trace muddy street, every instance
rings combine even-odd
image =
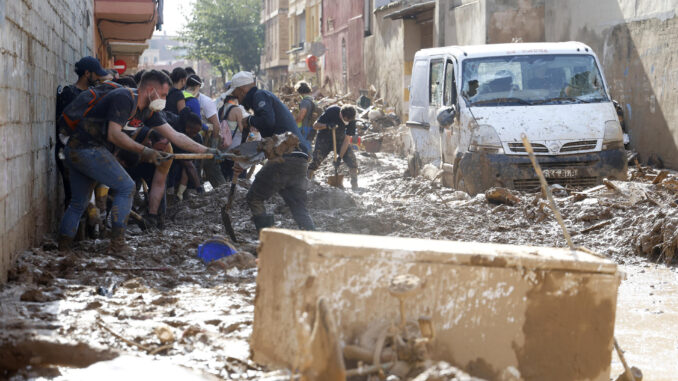
[[[80,242],[71,254],[58,253],[53,241],[45,240],[42,246],[24,252],[0,291],[0,367],[12,370],[3,376],[16,381],[38,377],[65,379],[77,378],[81,368],[121,353],[148,359],[164,360],[224,379],[255,379],[267,370],[249,360],[249,337],[252,331],[255,291],[257,239],[244,201],[246,183],[238,187],[231,215],[240,243],[235,244],[238,254],[205,265],[196,255],[197,246],[212,237],[225,235],[218,211],[228,195],[226,186],[169,206],[167,226],[164,231],[145,232],[133,227],[130,242],[136,253],[128,257],[105,256],[106,240]],[[669,260],[677,248],[671,246],[670,228],[678,216],[676,189],[651,183],[651,168],[635,168],[630,171],[634,181],[614,181],[614,189],[605,186],[576,191],[554,187],[554,195],[576,243],[612,259],[626,275],[619,290],[615,334],[630,363],[642,369],[647,380],[672,380],[678,372],[678,338],[670,333],[678,320],[678,269]],[[329,187],[324,180],[334,172],[329,163],[320,169],[309,191],[310,211],[319,230],[360,234],[562,247],[566,245],[555,218],[536,193],[513,192],[520,200],[514,205],[489,203],[484,195],[472,196],[441,186],[436,174],[414,178],[404,176],[407,161],[388,153],[361,154],[360,190],[356,192]],[[290,212],[279,205],[276,210],[277,227],[296,228]],[[620,374],[623,366],[613,354],[612,375]],[[48,365],[55,362],[70,363],[73,367]],[[63,359],[63,350],[73,354],[71,359]],[[267,207],[284,204],[275,199]]]

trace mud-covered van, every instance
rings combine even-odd
[[[528,43],[446,47],[421,50],[416,53],[412,69],[408,126],[421,161],[442,166],[444,184],[474,194],[495,186],[526,190],[538,189],[539,183],[521,139],[524,132],[530,141],[549,183],[574,186],[590,186],[600,183],[603,178],[626,179],[627,167],[623,143],[623,133],[598,60],[594,52],[584,44],[576,42],[561,43]]]

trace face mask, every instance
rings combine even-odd
[[[164,109],[166,105],[166,100],[162,99],[158,97],[157,99],[153,100],[150,99],[150,95],[149,94],[150,105],[149,103],[149,108],[153,111],[155,112],[164,110]],[[156,94],[157,96],[157,91]]]
[[[166,100],[162,99],[156,99],[152,101],[151,101],[149,105],[149,107],[151,110],[156,112],[164,110],[166,106]]]

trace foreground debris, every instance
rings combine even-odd
[[[108,359],[95,353],[126,353],[148,360],[163,359],[223,378],[257,379],[270,372],[249,360],[249,339],[252,329],[256,268],[251,256],[258,250],[248,208],[243,203],[247,189],[239,185],[231,213],[235,230],[242,239],[235,247],[243,257],[229,257],[206,266],[196,255],[198,245],[215,236],[225,236],[218,210],[228,197],[228,186],[168,207],[166,231],[143,233],[135,227],[130,229],[129,243],[136,253],[124,258],[105,255],[106,240],[87,241],[77,244],[74,253],[60,254],[48,239],[43,245],[22,253],[10,275],[10,282],[0,288],[0,359],[6,358],[8,348],[31,348],[32,353],[46,353],[53,342],[75,353],[93,353],[92,362]],[[362,189],[355,193],[325,186],[325,178],[334,173],[330,162],[321,167],[309,190],[309,207],[319,230],[350,233],[562,247],[566,245],[555,219],[539,194],[510,191],[522,201],[513,206],[491,204],[483,194],[472,198],[424,177],[404,177],[408,162],[389,154],[361,152]],[[652,184],[660,172],[646,167],[632,167],[629,182],[613,181],[622,194],[603,186],[586,189],[566,189],[554,194],[576,246],[585,246],[622,264],[632,264],[630,282],[643,279],[642,289],[655,294],[638,296],[653,303],[646,308],[633,307],[634,319],[623,324],[672,316],[670,298],[657,296],[677,278],[671,267],[658,278],[652,278],[650,262],[678,261],[671,227],[677,217],[678,179],[673,171],[657,184]],[[53,365],[48,355],[43,366],[27,367],[29,361],[17,361],[13,370],[0,376],[14,375],[16,380],[39,376],[68,378],[73,369]],[[164,345],[154,330],[167,326],[175,337],[172,347],[154,355],[121,340],[96,324],[98,318],[118,335],[152,349]],[[653,369],[645,365],[658,355],[640,353],[620,339],[620,343],[632,358],[628,361],[650,375]],[[287,208],[278,207],[279,227],[292,228],[296,226]],[[636,292],[634,284],[621,284],[624,293]],[[642,326],[644,338],[659,326]],[[654,341],[660,342],[665,332],[653,332]],[[671,374],[671,360],[659,367]]]

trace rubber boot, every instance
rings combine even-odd
[[[162,225],[160,215],[148,214],[144,216],[144,219],[147,229],[153,229],[162,230]]]
[[[115,227],[111,231],[110,245],[107,250],[107,254],[115,256],[120,256],[133,253],[133,250],[125,243],[125,228]]]
[[[253,217],[253,221],[258,232],[265,228],[270,227],[274,225],[274,216],[265,214],[263,215],[255,216]]]
[[[358,180],[357,176],[358,174],[358,170],[356,169],[350,169],[349,174],[350,172],[350,179],[352,190],[354,191],[358,190]]]
[[[70,251],[72,248],[73,243],[73,239],[74,238],[63,235],[59,235],[57,241],[58,251],[64,252],[66,251]]]

